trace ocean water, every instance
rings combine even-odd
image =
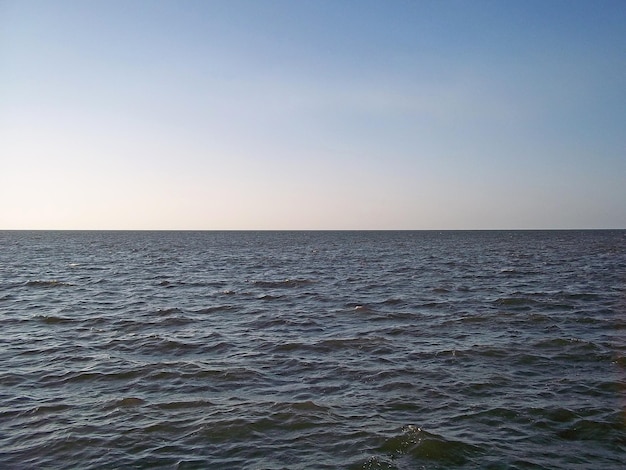
[[[40,232],[0,231],[0,467],[9,469],[80,468],[360,469],[621,469],[626,467],[626,231],[331,232]]]

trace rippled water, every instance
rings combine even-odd
[[[248,469],[583,468],[622,469],[626,464],[626,231],[528,232],[0,232],[0,460],[5,468],[217,468]]]

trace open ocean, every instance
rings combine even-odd
[[[0,467],[4,469],[99,468],[322,469],[626,469],[626,230],[604,231],[146,232],[0,231]]]

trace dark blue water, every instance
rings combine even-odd
[[[626,464],[626,231],[517,231],[513,232],[0,232],[0,462],[3,468],[415,469],[419,468],[622,469]]]

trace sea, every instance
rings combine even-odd
[[[0,467],[4,469],[477,469],[626,469],[626,231],[620,230],[565,231],[0,231]]]

